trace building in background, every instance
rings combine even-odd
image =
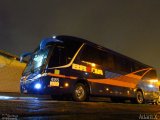
[[[20,63],[19,61],[19,57],[15,55],[13,55],[4,51],[0,50],[0,92],[19,92],[19,87],[20,83],[19,80],[23,71],[24,67],[25,67],[26,63]]]

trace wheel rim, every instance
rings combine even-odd
[[[137,92],[137,102],[139,103],[143,103],[144,100],[143,95],[141,92]]]
[[[75,94],[78,99],[80,99],[84,97],[85,93],[85,91],[83,87],[82,86],[78,86],[75,91]]]

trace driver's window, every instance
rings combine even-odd
[[[62,46],[58,46],[54,48],[51,56],[49,62],[49,68],[52,67],[56,67],[61,66],[66,64],[66,55],[65,48],[61,47]]]

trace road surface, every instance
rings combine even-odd
[[[156,105],[146,104],[139,105],[135,104],[128,103],[130,102],[124,103],[113,103],[107,100],[93,100],[90,102],[81,102],[65,101],[61,101],[53,100],[48,96],[32,96],[8,94],[1,94],[0,97],[0,111],[1,119],[6,120],[6,119],[15,120],[19,119],[30,120],[34,119],[39,120],[49,119],[54,120],[102,120],[127,120],[152,119],[159,120],[160,118],[160,106]]]

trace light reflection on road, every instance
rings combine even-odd
[[[14,97],[6,96],[0,96],[0,100],[9,100],[14,99]]]
[[[4,95],[0,95],[0,100],[36,100],[41,99],[43,98],[33,97],[21,97],[9,96],[5,95],[7,96]]]
[[[144,115],[148,113],[150,114],[148,115],[160,115],[159,111],[160,107],[155,105],[144,104],[142,105],[126,103],[113,103],[109,101],[105,101],[99,102],[99,98],[98,101],[83,102],[65,101],[61,100],[61,101],[51,99],[51,97],[49,96],[34,95],[18,94],[0,94],[0,115],[4,115],[3,116],[3,117],[8,119],[8,116],[5,115],[14,115],[19,117],[15,119],[25,119],[29,120],[36,119],[40,120],[47,119],[57,119],[62,120],[67,119],[65,120],[75,119],[79,120],[83,119],[88,120],[92,119],[93,120],[103,119],[108,120],[106,119],[113,120],[122,118],[124,120],[129,120],[127,119],[133,120],[138,119],[140,114]],[[160,118],[159,116],[158,119]],[[1,120],[1,116],[0,117]]]

